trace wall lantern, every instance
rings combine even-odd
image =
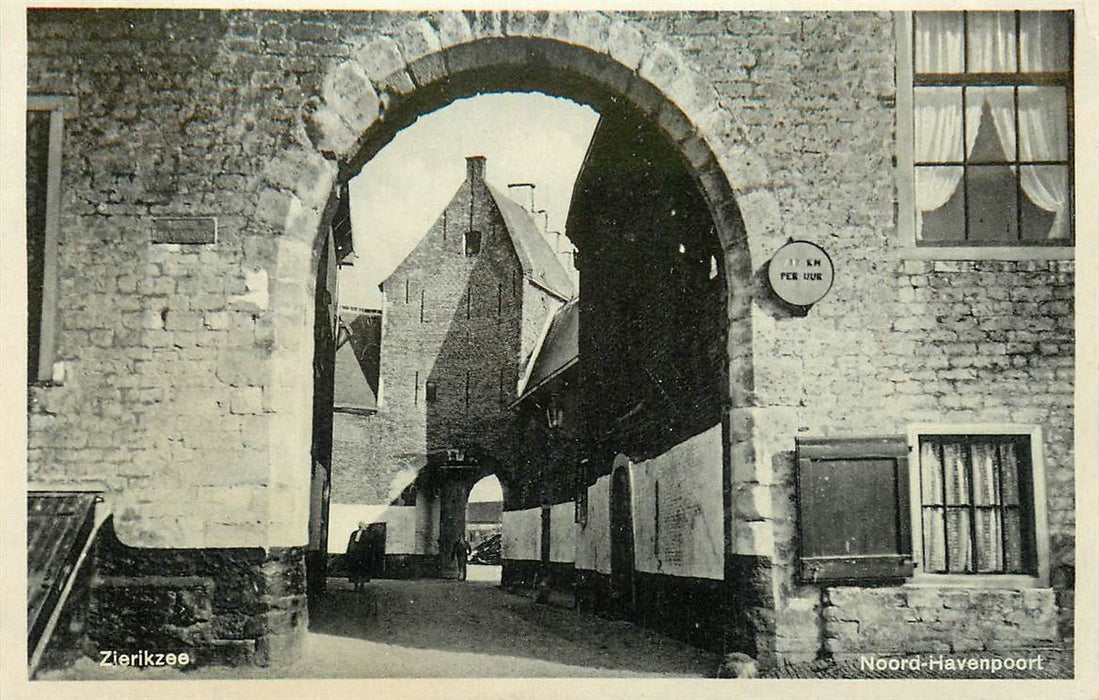
[[[560,403],[556,394],[551,394],[545,408],[546,414],[547,424],[550,429],[560,428],[563,422],[564,412],[563,408]]]

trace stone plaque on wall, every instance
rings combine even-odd
[[[213,217],[164,217],[166,218],[155,218],[150,242],[158,244],[182,244],[199,245],[217,243],[217,220]]]

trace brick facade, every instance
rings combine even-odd
[[[467,178],[423,238],[381,285],[386,301],[383,315],[378,412],[370,417],[340,416],[334,436],[340,446],[332,500],[341,504],[398,505],[397,494],[413,483],[399,504],[420,506],[423,499],[440,501],[438,532],[425,530],[413,554],[448,556],[450,543],[464,530],[465,501],[474,482],[486,473],[496,473],[505,484],[532,482],[525,472],[515,470],[510,403],[515,400],[520,374],[546,321],[573,290],[553,284],[568,281],[555,258],[552,271],[539,267],[536,246],[547,246],[527,214],[484,182],[485,158],[467,157]]]
[[[795,582],[794,437],[895,434],[914,422],[1038,424],[1043,429],[1053,593],[971,593],[965,615],[978,616],[1022,595],[1042,629],[1017,639],[1046,639],[1051,610],[1060,616],[1059,641],[1070,635],[1075,564],[1073,313],[1075,266],[1072,260],[910,260],[899,234],[897,28],[901,15],[885,13],[552,13],[192,12],[111,10],[28,12],[28,92],[77,98],[65,126],[59,252],[58,383],[29,389],[28,472],[32,481],[104,484],[121,542],[153,552],[300,548],[308,541],[314,292],[321,238],[334,208],[334,183],[352,174],[406,124],[452,100],[482,91],[535,89],[578,99],[605,113],[615,98],[655,125],[680,159],[708,212],[721,269],[725,336],[716,401],[725,455],[726,578],[748,601],[734,612],[733,629],[762,660],[853,650],[873,642],[833,624],[864,614],[846,602],[818,608],[821,589]],[[791,237],[811,240],[826,248],[838,271],[830,294],[804,316],[773,302],[760,274],[771,255]],[[210,245],[164,245],[149,242],[155,217],[216,216],[219,241]],[[641,269],[648,258],[577,241],[583,273],[595,278],[612,261]],[[640,435],[658,453],[690,435],[672,420],[669,436]],[[866,602],[875,619],[906,620],[904,606]],[[646,318],[648,296],[624,299],[635,318]],[[581,296],[596,309],[614,299],[614,289]],[[383,387],[384,398],[400,401],[407,383]],[[594,413],[621,414],[618,405],[596,403]],[[680,414],[651,407],[651,422]],[[381,492],[350,484],[345,487],[373,499]]]

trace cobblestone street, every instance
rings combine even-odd
[[[611,621],[551,605],[539,605],[527,597],[499,590],[492,581],[491,567],[473,567],[468,581],[426,580],[373,580],[364,592],[355,593],[345,580],[330,579],[328,592],[315,604],[301,659],[283,668],[199,668],[184,674],[188,679],[269,678],[619,677],[713,678],[719,661],[717,656],[628,623]],[[179,670],[104,668],[85,658],[69,669],[42,675],[44,680],[181,678]]]
[[[411,580],[375,580],[357,594],[344,579],[330,579],[328,591],[315,603],[301,658],[292,665],[276,668],[201,667],[182,674],[179,670],[102,667],[90,659],[82,659],[70,668],[41,675],[43,680],[71,680],[305,678],[534,678],[714,678],[720,659],[714,655],[626,622],[607,620],[556,605],[537,605],[531,597],[498,589],[499,567],[471,566],[467,582],[429,579]],[[858,661],[791,663],[760,673],[766,679],[1072,678],[1072,653],[1047,648],[1028,655],[1042,657],[1042,668],[1028,672],[948,671],[863,668]],[[973,653],[955,655],[943,654],[944,658],[1004,659],[1020,655]]]

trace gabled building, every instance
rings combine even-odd
[[[467,157],[467,177],[439,217],[417,245],[380,286],[384,296],[377,412],[373,417],[339,416],[334,437],[348,456],[334,478],[333,509],[346,513],[348,527],[363,519],[382,519],[388,524],[387,549],[396,571],[433,573],[437,554],[448,555],[451,545],[465,529],[465,507],[469,489],[479,477],[496,472],[503,483],[509,430],[509,406],[515,399],[521,373],[549,317],[574,295],[573,283],[527,210],[485,182],[485,157]]]

